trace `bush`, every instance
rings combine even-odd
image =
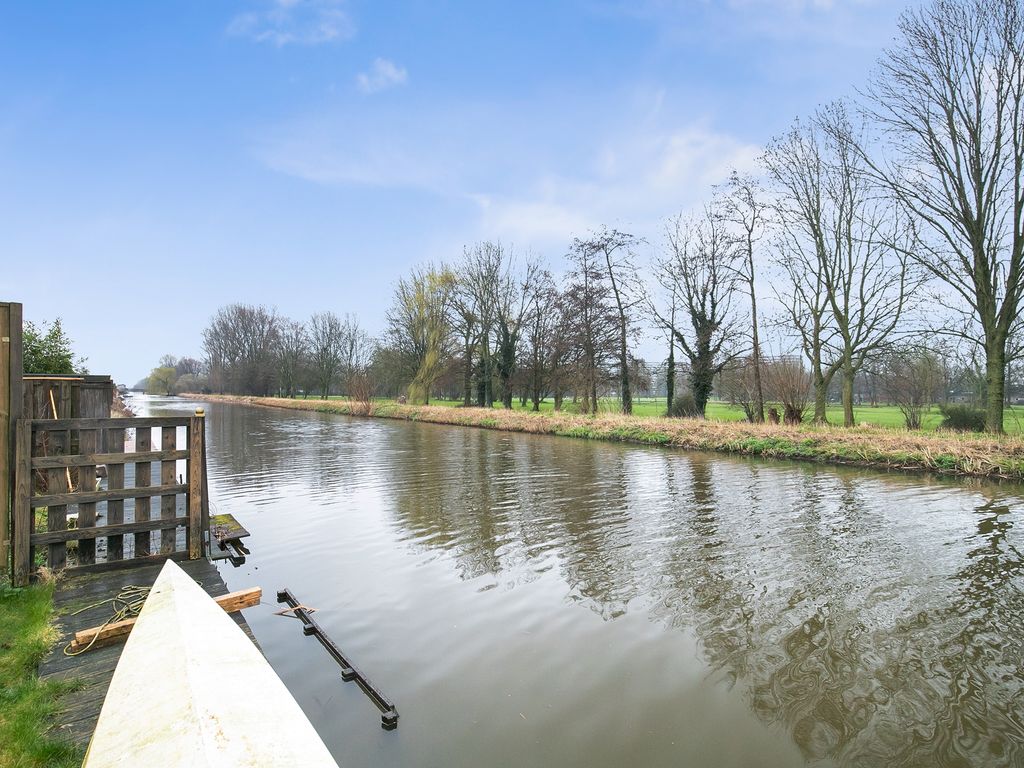
[[[670,408],[668,412],[668,416],[678,418],[700,418],[703,416],[698,409],[692,392],[683,392],[674,397]]]
[[[941,424],[941,428],[964,432],[968,431],[981,432],[985,430],[986,422],[986,415],[983,410],[962,404],[946,404],[938,407],[944,418]]]

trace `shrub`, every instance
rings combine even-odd
[[[691,392],[683,392],[674,397],[667,416],[678,418],[700,418],[704,415],[698,410],[694,396]]]
[[[986,416],[983,410],[964,404],[946,404],[939,407],[944,418],[941,424],[941,428],[957,431],[967,431],[980,432],[984,431],[986,424]]]

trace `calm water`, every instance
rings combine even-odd
[[[222,569],[231,588],[261,585],[270,604],[277,589],[289,586],[364,671],[397,703],[401,717],[397,732],[382,732],[377,711],[293,619],[274,616],[271,604],[245,612],[269,659],[343,766],[1024,766],[1024,631],[1024,498],[1019,487],[951,482],[468,429],[208,404],[210,490],[216,511],[232,512],[250,529],[253,554],[240,569]],[[150,413],[192,409],[195,403],[153,399]]]

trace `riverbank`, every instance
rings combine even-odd
[[[60,696],[74,687],[73,683],[46,682],[39,680],[36,670],[40,661],[55,641],[55,631],[52,624],[53,606],[53,582],[15,589],[0,585],[0,768],[20,767],[78,766],[83,754],[74,746],[53,738],[48,732],[50,720],[59,705]]]
[[[686,449],[904,471],[920,471],[938,474],[1024,481],[1024,438],[950,433],[924,433],[865,427],[849,429],[803,425],[798,427],[655,417],[627,417],[613,414],[588,416],[560,413],[537,413],[496,409],[401,405],[392,401],[365,404],[342,400],[303,400],[221,395],[192,395],[200,399],[291,409],[485,428],[506,431],[678,447]]]

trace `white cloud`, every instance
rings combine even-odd
[[[233,18],[227,28],[227,33],[280,47],[290,44],[315,45],[340,41],[351,38],[355,32],[355,26],[342,6],[341,0],[270,0],[259,10],[242,13]]]
[[[405,113],[409,105],[357,110],[285,124],[264,135],[254,150],[271,169],[319,184],[343,187],[371,187],[416,190],[459,204],[468,204],[474,230],[466,237],[499,237],[525,246],[563,248],[568,239],[603,223],[627,228],[657,238],[665,216],[699,205],[710,196],[713,186],[727,180],[732,169],[754,173],[761,147],[722,130],[709,119],[684,116],[688,105],[673,110],[665,106],[664,92],[636,95],[618,119],[593,119],[582,106],[567,121],[554,115],[554,110],[535,103],[529,111],[513,104],[483,106],[430,104],[417,109],[415,123],[395,117]]]
[[[397,66],[394,62],[383,58],[378,58],[373,61],[373,66],[370,72],[359,73],[356,79],[358,87],[365,93],[375,93],[393,87],[406,84],[407,78],[407,72],[405,68]]]

